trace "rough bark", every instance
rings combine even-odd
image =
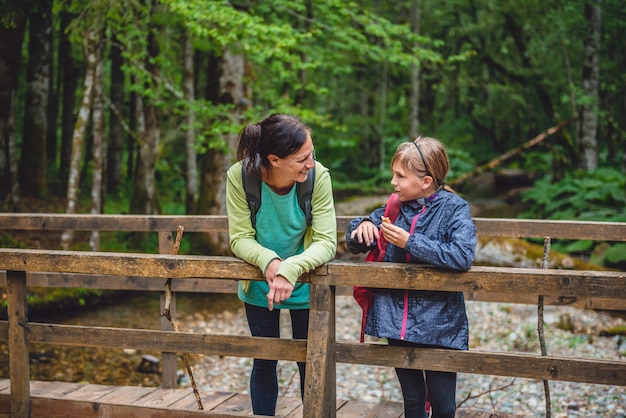
[[[235,105],[235,107],[230,117],[237,122],[242,122],[242,114],[245,105],[248,101],[244,82],[245,70],[245,59],[243,55],[234,53],[228,49],[224,51],[220,64],[221,72],[219,81],[220,97],[224,100]],[[227,153],[221,153],[214,171],[218,174],[219,180],[216,185],[216,204],[214,214],[218,214],[222,215],[226,214],[225,199],[226,191],[225,193],[226,183],[223,178],[223,174],[232,161],[233,156],[233,152],[236,148],[237,137],[237,133],[230,133],[225,136],[226,147]]]
[[[160,140],[160,130],[156,106],[147,98],[139,97],[137,101],[137,113],[141,113],[141,118],[143,119],[144,129],[143,135],[138,135],[140,143],[139,150],[139,158],[137,162],[137,170],[134,185],[134,191],[130,211],[131,213],[160,214],[160,209],[156,193],[155,176],[155,171],[157,152]],[[154,88],[153,84],[159,79],[159,71],[154,62],[159,53],[159,47],[155,34],[161,29],[151,21],[152,26],[148,34],[147,55],[145,62],[146,71],[150,74],[147,90]],[[151,12],[154,16],[156,5],[153,4]]]
[[[114,191],[122,182],[123,166],[124,131],[122,118],[125,114],[124,109],[124,75],[122,68],[123,60],[117,39],[114,34],[111,40],[111,44],[109,56],[111,62],[110,77],[111,83],[109,97],[110,95],[110,105],[113,111],[110,113],[109,122],[109,128],[106,165],[107,169],[106,185],[109,192]]]
[[[103,182],[104,150],[105,144],[104,135],[104,101],[103,89],[104,79],[103,75],[104,67],[102,57],[102,44],[98,43],[96,53],[96,62],[94,78],[93,101],[93,110],[92,114],[93,124],[93,146],[92,169],[91,208],[91,214],[98,214],[102,213],[103,198]],[[99,231],[95,230],[91,232],[89,244],[92,251],[99,251],[100,239]]]
[[[186,121],[185,141],[186,155],[186,214],[195,214],[197,209],[198,197],[198,169],[196,148],[195,113],[191,106],[187,112]],[[194,66],[194,60],[192,38],[189,31],[185,29],[184,48],[184,85],[183,87],[185,99],[192,104],[195,99]]]
[[[76,122],[72,142],[72,147],[67,190],[67,200],[66,213],[73,214],[77,212],[77,206],[80,177],[80,166],[83,150],[85,133],[92,106],[92,93],[94,85],[95,75],[95,69],[97,64],[96,47],[95,47],[98,42],[98,36],[95,30],[87,32],[86,47],[86,72],[84,81],[82,102]],[[67,230],[62,233],[61,240],[61,246],[64,250],[68,250],[74,235],[74,230]]]
[[[19,184],[17,173],[12,171],[11,160],[16,158],[15,153],[11,156],[11,146],[15,152],[15,135],[14,126],[11,122],[11,118],[14,113],[14,101],[21,61],[21,48],[26,27],[26,18],[24,14],[19,14],[14,20],[14,26],[10,28],[0,26],[0,47],[0,197],[4,199],[10,192],[14,201],[19,201]]]
[[[198,214],[222,215],[226,214],[225,201],[225,188],[226,184],[224,174],[227,167],[233,162],[233,152],[236,148],[237,133],[227,134],[224,138],[226,152],[216,148],[211,148],[200,158],[200,190],[198,208]],[[236,106],[230,116],[236,122],[243,123],[242,114],[249,101],[247,87],[244,83],[245,69],[245,59],[242,55],[236,54],[229,50],[225,50],[219,62],[220,74],[217,95],[222,103],[231,103]],[[210,233],[198,237],[195,243],[195,248],[202,248],[203,253],[210,254],[225,254],[229,253],[228,238],[226,234]]]
[[[588,171],[596,170],[598,163],[598,140],[597,136],[598,126],[599,82],[600,31],[601,27],[601,0],[586,2],[584,6],[585,19],[587,23],[587,33],[584,42],[584,57],[582,77],[583,89],[587,100],[582,104],[580,114],[581,119],[579,136],[581,156],[581,169]]]
[[[29,58],[27,72],[22,150],[20,160],[20,182],[22,194],[30,196],[43,197],[47,196],[47,171],[46,142],[48,119],[48,110],[49,82],[51,63],[51,39],[52,31],[51,2],[39,2],[37,11],[31,14],[29,18],[29,41],[28,54]]]
[[[80,69],[78,64],[72,59],[71,51],[72,47],[67,32],[68,27],[73,18],[72,14],[65,12],[61,12],[60,17],[59,44],[58,52],[60,65],[59,70],[59,78],[62,79],[61,96],[61,138],[59,170],[59,177],[63,183],[67,181],[69,173],[72,148],[72,140],[74,133],[76,118],[75,114],[76,106],[76,92],[78,85]]]

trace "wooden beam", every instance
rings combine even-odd
[[[335,347],[335,291],[334,286],[323,286],[311,285],[309,329],[307,351],[305,387],[305,394],[308,394],[303,406],[303,418],[319,418],[334,417],[336,410],[336,370]]]
[[[10,363],[9,368],[11,378],[10,387],[12,395],[11,414],[12,418],[31,418],[31,404],[29,379],[30,375],[28,341],[28,326],[27,297],[26,274],[21,271],[8,271],[7,275],[8,329],[8,333],[2,332],[3,335],[8,335],[8,343]]]
[[[302,362],[306,362],[306,340],[301,340],[240,336],[183,333],[141,329],[131,329],[111,327],[95,327],[33,323],[28,323],[28,329],[29,343],[39,343],[86,347],[133,348],[140,350],[151,350],[199,354],[282,360]],[[7,329],[7,321],[0,321],[0,342]],[[26,356],[26,364],[28,364],[28,350],[24,349]]]
[[[69,229],[77,230],[122,231],[175,232],[179,225],[183,225],[186,232],[228,232],[228,221],[226,216],[220,215],[189,216],[159,215],[116,215],[13,213],[2,213],[0,217],[0,229],[9,230],[58,231]],[[553,239],[584,239],[606,241],[626,241],[626,222],[604,222],[557,220],[481,218],[473,218],[479,236],[522,238],[543,238],[547,235]],[[369,214],[357,214],[346,216],[337,216],[337,231],[344,231],[350,219]]]
[[[377,288],[414,289],[443,291],[484,292],[554,296],[626,299],[626,272],[576,270],[540,269],[477,266],[466,272],[458,272],[414,264],[396,263],[367,263],[336,260],[318,268],[298,280],[320,285],[363,286]],[[139,276],[154,277],[157,281],[169,277],[182,279],[193,278],[265,280],[258,268],[233,257],[186,256],[143,254],[55,251],[14,249],[0,249],[0,269],[12,270],[84,273],[93,274],[92,278],[80,287],[96,287],[101,275],[125,275],[131,273]]]
[[[86,214],[50,214],[28,213],[1,213],[0,218],[0,229],[20,230],[59,231],[67,229],[90,231],[94,230],[105,231],[168,231],[173,232],[177,231],[178,225],[183,225],[186,232],[228,232],[228,226],[227,217],[222,215],[185,216],[175,215],[110,215],[102,214],[98,215]]]
[[[626,299],[626,272],[600,271],[589,271],[495,267],[472,267],[468,272],[458,272],[421,265],[400,263],[368,263],[337,260],[316,269],[310,276],[313,284],[360,286],[376,288],[413,289],[438,291],[489,292],[515,294],[591,297],[600,297],[620,299]]]
[[[621,386],[626,386],[626,362],[619,361],[579,358],[568,358],[512,352],[487,352],[475,350],[466,351],[437,349],[393,347],[381,344],[342,342],[337,342],[337,361],[341,363],[366,364],[387,367],[395,367],[464,373],[519,377],[542,380],[553,380]]]

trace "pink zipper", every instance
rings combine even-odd
[[[401,330],[400,339],[404,341],[408,319],[408,289],[405,289],[404,294],[403,319]],[[426,210],[426,205],[424,205],[420,213],[417,214],[413,219],[409,233],[412,234],[414,231],[417,220]],[[406,258],[406,262],[409,263],[410,261],[410,255],[407,250]]]

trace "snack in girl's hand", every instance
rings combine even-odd
[[[383,216],[381,216],[382,221],[385,223],[390,223],[390,221],[389,217]]]

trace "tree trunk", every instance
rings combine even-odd
[[[187,112],[187,119],[186,123],[187,127],[185,135],[186,137],[185,145],[186,151],[186,214],[195,214],[197,209],[198,197],[198,171],[196,147],[195,114],[194,110],[191,106]],[[195,99],[194,68],[194,59],[192,39],[191,33],[185,29],[184,46],[184,96],[189,103],[193,103]]]
[[[79,112],[74,131],[72,142],[72,150],[70,164],[67,192],[67,202],[66,213],[73,214],[77,212],[77,204],[79,191],[80,175],[80,164],[82,160],[85,133],[92,105],[92,93],[94,86],[97,61],[96,52],[96,46],[99,42],[97,32],[91,29],[86,36],[86,72],[84,82],[82,103]],[[74,235],[74,230],[66,230],[62,233],[61,240],[61,246],[63,250],[68,250]]]
[[[420,88],[420,67],[417,63],[411,66],[410,73],[411,88],[409,102],[409,136],[410,140],[414,140],[419,135],[419,110]],[[419,0],[413,0],[411,4],[411,24],[414,35],[419,35],[420,29],[420,11]],[[416,48],[420,45],[416,44]]]
[[[97,62],[95,69],[93,96],[93,111],[92,115],[93,123],[93,149],[92,172],[91,205],[91,214],[98,214],[102,213],[103,191],[103,180],[104,150],[105,144],[104,135],[104,110],[103,99],[104,78],[103,76],[104,66],[102,58],[102,43],[98,43],[96,52]],[[92,251],[99,251],[100,239],[99,230],[94,230],[91,234],[89,243]]]
[[[16,172],[12,172],[12,161],[15,162],[15,131],[14,118],[12,124],[11,120],[15,113],[15,95],[20,67],[22,46],[26,25],[26,15],[18,13],[14,21],[14,27],[8,28],[0,25],[0,64],[0,198],[4,199],[8,194],[12,194],[12,198],[16,204],[19,200],[19,181]],[[12,146],[14,152],[11,156]]]
[[[581,116],[580,134],[581,168],[586,171],[592,171],[597,168],[598,160],[598,140],[597,136],[598,126],[598,119],[597,115],[599,103],[599,65],[600,45],[601,11],[600,0],[586,2],[584,8],[585,17],[587,24],[587,34],[584,41],[584,57],[582,78],[584,94],[588,98],[581,107],[580,117]]]
[[[46,142],[47,130],[49,83],[51,60],[51,37],[52,33],[51,2],[39,2],[37,11],[32,13],[29,18],[29,41],[27,78],[22,149],[20,161],[20,183],[22,193],[29,196],[45,197],[47,193],[47,171]]]
[[[242,114],[249,100],[244,82],[245,70],[245,59],[243,55],[235,54],[229,50],[224,50],[220,64],[221,73],[219,81],[220,95],[223,101],[234,104],[235,108],[230,116],[237,123],[242,123],[243,119]],[[225,215],[226,213],[225,201],[226,191],[226,183],[223,177],[226,169],[232,162],[233,152],[236,148],[238,133],[231,133],[226,135],[225,139],[227,153],[222,153],[222,157],[217,161],[218,165],[213,169],[219,179],[216,190],[217,198],[214,214]]]
[[[201,160],[201,172],[200,195],[198,207],[198,214],[226,215],[225,198],[225,181],[224,174],[227,168],[232,162],[233,156],[232,152],[236,147],[237,133],[226,134],[224,139],[228,153],[216,148],[209,149]],[[237,122],[242,123],[242,114],[249,100],[244,80],[245,70],[245,60],[242,55],[234,54],[230,50],[225,50],[220,60],[219,96],[223,103],[232,103],[236,105],[235,109],[230,116]],[[229,250],[227,234],[214,234],[204,234],[202,238],[203,242],[197,242],[197,248],[203,248],[203,253],[212,254],[227,254]]]
[[[76,92],[78,85],[80,67],[72,58],[72,48],[67,30],[73,18],[72,14],[65,12],[61,12],[60,17],[59,44],[58,50],[60,66],[59,71],[59,76],[62,80],[61,97],[61,140],[59,164],[59,179],[66,194],[67,192],[66,187],[68,183],[68,179],[72,149],[72,145],[76,119],[75,113],[76,107]]]
[[[378,140],[379,170],[380,174],[384,173],[386,166],[386,125],[387,103],[388,72],[389,64],[386,60],[382,65],[380,76],[379,89],[379,119],[378,128],[379,136]]]
[[[107,168],[106,187],[109,192],[116,190],[122,182],[123,164],[124,130],[123,126],[124,108],[124,73],[122,70],[123,60],[117,38],[114,34],[111,39],[110,53],[111,67],[110,105],[113,110],[109,117],[109,127],[107,153]]]
[[[135,181],[134,193],[131,202],[130,213],[155,214],[161,213],[156,193],[155,178],[155,171],[157,152],[160,140],[159,125],[156,106],[149,99],[139,96],[137,103],[137,112],[142,114],[137,118],[142,118],[144,126],[144,135],[137,135],[140,139],[139,156]],[[145,62],[145,67],[150,76],[146,90],[152,90],[154,82],[159,78],[158,69],[154,62],[159,53],[158,44],[155,33],[161,29],[152,21],[152,26],[148,34],[147,55]],[[155,13],[156,3],[153,3],[151,13],[153,17]]]

